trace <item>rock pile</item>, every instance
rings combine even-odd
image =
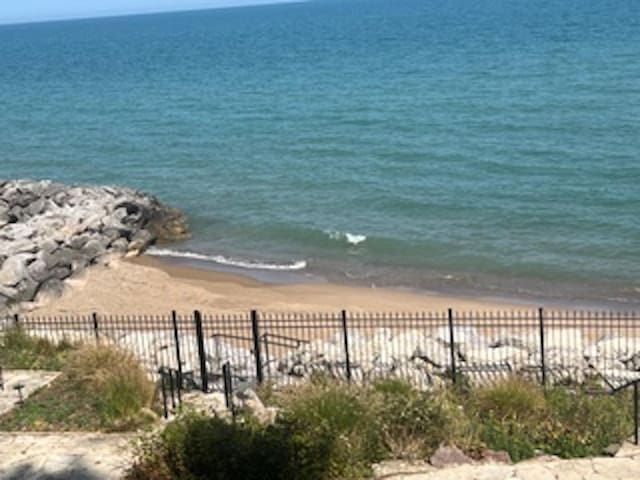
[[[450,380],[451,372],[451,347],[448,329],[392,331],[381,327],[368,336],[355,330],[350,332],[349,344],[351,379],[357,382],[364,382],[382,378],[402,378],[419,388],[428,389]],[[607,388],[618,388],[640,378],[640,337],[604,336],[590,345],[581,328],[549,328],[545,333],[545,374],[550,384],[581,383],[590,378],[605,382]],[[462,374],[471,384],[481,384],[514,374],[541,380],[542,357],[538,333],[533,330],[529,332],[498,331],[488,336],[471,326],[455,326],[453,351],[458,374]],[[305,378],[316,372],[342,379],[346,378],[346,365],[343,338],[338,334],[332,338],[305,343],[273,362],[282,382],[294,378]]]
[[[350,331],[349,342],[351,381],[364,384],[384,377],[404,380],[421,390],[436,388],[451,381],[451,350],[448,338],[443,338],[438,329],[394,331],[385,327],[371,331]],[[578,328],[553,328],[544,333],[550,349],[545,351],[545,371],[548,384],[579,384],[588,380],[598,382],[608,389],[618,388],[640,379],[640,337],[603,336],[596,341],[589,341]],[[459,326],[460,331],[453,349],[458,373],[473,385],[482,385],[515,374],[540,382],[541,378],[541,353],[532,333],[501,331],[488,338],[471,326]],[[332,338],[315,340],[292,349],[266,355],[266,348],[262,353],[263,374],[278,386],[303,382],[318,373],[342,380],[347,378],[343,338],[338,334]],[[152,375],[161,366],[178,368],[173,329],[164,327],[151,330],[105,330],[100,333],[101,340],[111,342],[134,353]],[[229,362],[235,385],[254,382],[256,375],[255,357],[252,348],[231,344],[216,334],[204,340],[206,366],[212,388],[222,388],[222,366]],[[56,342],[80,343],[95,340],[92,328],[87,318],[87,330],[50,330],[45,326],[28,329],[30,334]],[[182,369],[198,379],[200,366],[196,334],[183,332],[180,337]]]
[[[127,188],[100,186],[70,186],[47,181],[14,180],[6,181],[0,180],[0,313],[8,306],[34,300],[42,292],[61,293],[65,279],[95,263],[104,262],[115,255],[120,256],[138,254],[156,241],[181,239],[187,235],[186,221],[183,213],[162,204],[153,196]]]

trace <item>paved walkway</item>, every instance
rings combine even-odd
[[[0,390],[0,415],[12,409],[19,400],[19,396],[18,392],[14,387],[17,385],[23,385],[22,392],[24,398],[30,396],[33,392],[46,385],[52,382],[61,373],[57,372],[30,370],[6,370],[3,372],[4,386],[4,390]]]
[[[132,460],[131,446],[134,436],[117,434],[71,433],[44,434],[32,433],[0,433],[0,479],[7,480],[109,480],[120,479]]]
[[[417,467],[413,465],[395,465],[379,470],[376,480],[387,480],[636,480],[640,479],[640,448],[630,445],[626,445],[615,457],[587,459],[565,460],[551,460],[547,461],[536,459],[520,463],[516,465],[493,464],[477,465],[467,465],[438,470],[429,466]]]
[[[77,433],[44,434],[30,433],[0,433],[0,478],[4,480],[111,480],[120,479],[132,461],[132,444],[137,435]],[[640,448],[626,444],[616,457],[572,460],[533,460],[515,465],[493,464],[467,465],[439,470],[427,465],[411,465],[400,462],[390,462],[377,470],[376,479],[381,480],[635,480],[640,479]]]

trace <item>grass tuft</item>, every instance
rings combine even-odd
[[[41,338],[37,338],[27,334],[21,327],[10,327],[4,331],[0,337],[0,365],[6,369],[62,370],[66,356],[73,348],[70,343],[64,341],[58,344],[49,341]]]

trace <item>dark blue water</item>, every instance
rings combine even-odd
[[[320,0],[308,3],[0,27],[0,175],[128,185],[149,191],[189,213],[194,239],[170,249],[249,267],[300,269],[336,280],[514,296],[544,296],[570,300],[640,304],[640,2],[633,0],[496,0],[491,2],[406,0]]]

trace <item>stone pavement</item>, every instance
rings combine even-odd
[[[604,457],[584,459],[566,460],[553,459],[549,460],[535,459],[512,465],[498,464],[466,465],[438,470],[426,464],[419,468],[415,465],[401,464],[383,466],[377,470],[376,480],[387,480],[636,480],[640,479],[640,448],[627,444],[618,453],[615,457]]]
[[[51,382],[60,375],[60,372],[43,371],[33,370],[6,370],[3,372],[4,386],[4,390],[0,390],[0,415],[12,409],[19,400],[19,393],[13,388],[19,384],[24,385],[22,393],[25,399],[35,391]]]
[[[120,479],[132,461],[132,447],[136,434],[60,433],[53,434],[23,433],[0,433],[0,480],[111,480]],[[640,479],[640,448],[630,445],[626,445],[615,457],[569,460],[547,459],[535,459],[514,465],[498,464],[466,465],[438,470],[426,464],[417,465],[400,462],[387,462],[376,469],[376,480],[635,480]]]
[[[54,434],[44,433],[0,433],[0,480],[110,480],[120,479],[132,460],[132,443],[135,435],[87,433],[58,433]]]

